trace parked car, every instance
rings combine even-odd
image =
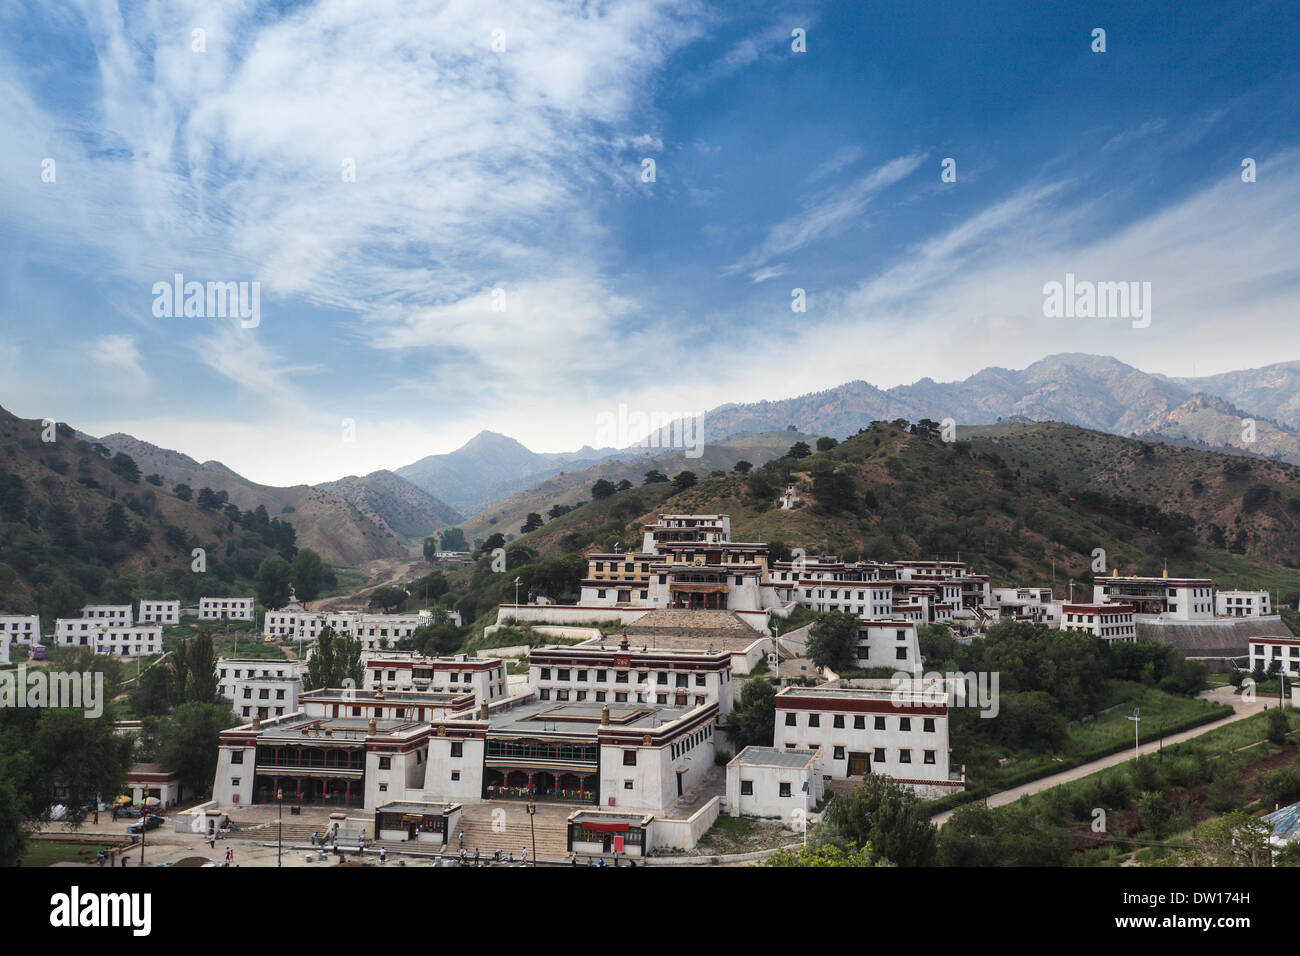
[[[128,833],[141,833],[161,827],[165,821],[161,816],[152,815],[144,818],[130,825],[126,828]]]
[[[143,811],[141,807],[137,806],[123,806],[118,808],[118,813],[119,817],[136,818],[141,817]]]

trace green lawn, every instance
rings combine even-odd
[[[80,862],[87,863],[94,862],[97,854],[103,847],[96,844],[67,843],[48,840],[29,840],[26,852],[20,864],[24,867],[44,867],[60,862]]]

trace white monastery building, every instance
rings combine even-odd
[[[201,620],[215,620],[224,619],[254,621],[254,611],[255,599],[251,597],[201,597],[199,601],[199,616]]]

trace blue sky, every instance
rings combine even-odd
[[[1018,368],[1055,351],[1097,351],[1167,375],[1206,374],[1300,358],[1300,183],[1296,117],[1300,7],[1285,3],[970,3],[700,4],[683,0],[631,0],[621,4],[478,0],[431,4],[377,2],[9,5],[0,16],[0,288],[0,404],[23,417],[56,418],[98,434],[121,430],[273,484],[331,480],[451,450],[485,427],[551,452],[598,443],[597,414],[619,407],[663,413],[805,393],[860,377],[879,385],[961,378],[991,364]],[[1152,322],[1044,318],[1042,286],[1070,272],[1090,280],[1152,282]],[[153,316],[153,286],[180,271],[188,280],[260,282],[261,322]],[[957,182],[940,181],[943,159],[956,160]],[[1257,182],[1241,182],[1244,157],[1256,160]],[[807,312],[791,312],[792,289],[805,290]],[[806,30],[806,53],[791,50],[793,29]],[[1091,52],[1095,27],[1106,30],[1106,52]],[[642,182],[643,160],[655,160],[655,182]],[[55,160],[55,181],[42,181],[43,160]]]

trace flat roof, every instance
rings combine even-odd
[[[553,732],[595,736],[600,727],[603,704],[547,701],[535,701],[526,704],[489,714],[489,731],[523,734]],[[609,704],[609,727],[615,729],[654,729],[678,719],[697,707],[634,703]]]
[[[455,808],[456,804],[435,802],[436,803],[406,802],[399,801],[381,805],[376,808],[376,812],[399,813],[419,813],[427,815],[441,815]]]
[[[806,749],[782,749],[767,747],[748,746],[735,758],[741,766],[771,766],[789,768],[805,768],[817,758],[817,751]]]
[[[370,721],[364,718],[329,718],[313,717],[299,713],[275,725],[263,726],[259,732],[259,740],[326,740],[362,741],[371,736],[396,736],[431,726],[428,721],[385,719],[375,719],[375,734],[369,734]],[[306,735],[302,733],[304,728],[315,731]],[[327,738],[326,730],[331,731]]]

